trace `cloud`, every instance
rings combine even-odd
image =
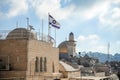
[[[117,30],[118,33],[120,30],[119,26],[120,24],[120,14],[119,16],[120,12],[120,5],[119,7],[120,3],[120,0],[99,0],[101,1],[97,0],[91,0],[91,2],[87,0],[81,0],[77,1],[77,3],[74,2],[76,1],[73,1],[71,0],[71,4],[70,2],[68,6],[73,5],[74,5],[74,7],[73,11],[70,12],[73,12],[69,15],[76,17],[76,20],[78,17],[81,21],[82,22],[84,21],[85,22],[89,20],[97,19],[99,24],[100,26],[101,24],[100,28],[107,28],[107,30]]]
[[[80,35],[77,40],[83,42],[90,41],[91,44],[94,44],[100,39],[98,35],[94,34],[93,34],[86,36]]]
[[[119,45],[120,45],[120,41],[116,41],[116,44]]]
[[[22,14],[26,12],[27,12],[28,8],[28,5],[26,0],[19,0],[21,1],[17,0],[2,0],[2,2],[0,2],[1,5],[0,6],[1,11],[0,9],[1,12],[0,14],[3,14],[1,15],[5,14],[3,15],[7,17],[12,17],[16,16],[20,14]]]
[[[11,7],[7,15],[8,17],[17,16],[15,15],[21,14],[27,11],[28,7],[27,2],[26,4],[26,0],[19,0],[21,1],[17,0],[11,0],[11,2],[10,7]]]
[[[89,20],[94,18],[100,15],[102,13],[100,12],[105,12],[109,7],[107,2],[103,2],[105,3],[98,3],[100,4],[97,3],[92,6],[84,11],[82,14],[85,20]]]
[[[39,0],[33,0],[35,1],[30,1],[30,2],[32,5],[36,13],[39,17],[43,17],[47,15],[49,14],[47,13],[49,13],[55,16],[57,19],[62,20],[68,18],[68,16],[70,16],[72,10],[72,6],[68,8],[69,7],[61,8],[60,0],[41,0],[37,1]]]
[[[106,46],[103,44],[101,39],[98,35],[94,34],[91,34],[86,36],[80,35],[77,39],[77,46],[80,46],[76,49],[79,51],[90,51],[97,52],[95,51],[100,52],[106,52]]]
[[[119,24],[120,26],[120,14],[119,16],[120,12],[120,7],[118,6],[116,7],[110,7],[110,9],[109,9],[104,12],[100,14],[99,19],[101,23],[102,25],[103,23],[103,27],[111,26],[108,28],[112,29],[117,28],[118,29]],[[112,6],[112,3],[111,4]],[[115,4],[114,3],[114,5],[115,5]],[[120,31],[120,28],[119,29]]]
[[[90,52],[88,51],[96,52],[100,52],[107,53],[107,49],[108,45],[107,47],[108,43],[106,41],[102,41],[104,40],[99,36],[96,34],[89,34],[91,35],[86,35],[88,36],[81,35],[76,39],[77,43],[77,50],[76,48],[77,52],[84,52],[82,51]],[[119,40],[117,41],[111,41],[110,44],[110,54],[112,54],[119,53],[120,51],[119,47],[120,49],[120,41]]]

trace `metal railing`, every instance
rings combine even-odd
[[[50,36],[46,35],[42,33],[29,31],[30,32],[25,32],[21,31],[17,32],[12,32],[12,35],[10,32],[13,30],[0,30],[0,40],[11,39],[32,39],[44,41],[49,42],[53,42],[54,44],[55,40]]]

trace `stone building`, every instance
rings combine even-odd
[[[60,59],[63,58],[65,59],[66,58],[74,57],[76,54],[76,49],[75,51],[76,47],[76,41],[74,39],[74,34],[71,32],[69,35],[69,40],[67,41],[63,41],[65,42],[60,43],[59,47],[58,45],[59,51]]]
[[[0,80],[39,80],[37,79],[41,80],[45,79],[47,80],[49,77],[49,79],[59,78],[59,49],[53,46],[52,41],[51,43],[48,39],[46,40],[38,40],[36,34],[31,31],[24,28],[17,28],[8,33],[6,39],[1,39],[0,42]],[[46,37],[48,38],[47,35]]]
[[[80,77],[81,73],[80,75],[80,69],[78,68],[76,68],[72,66],[66,62],[64,61],[60,61],[59,67],[60,67],[59,71],[62,73],[62,77],[65,78],[69,78],[67,79],[78,77]]]

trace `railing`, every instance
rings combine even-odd
[[[46,35],[42,33],[29,31],[25,32],[25,31],[14,32],[13,34],[13,31],[11,35],[10,31],[11,33],[11,30],[0,30],[0,40],[11,39],[33,39],[40,40],[48,42],[53,42],[54,44],[55,40],[50,36]]]

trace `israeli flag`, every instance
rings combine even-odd
[[[49,25],[50,25],[58,29],[60,29],[60,25],[50,14],[49,17]]]

